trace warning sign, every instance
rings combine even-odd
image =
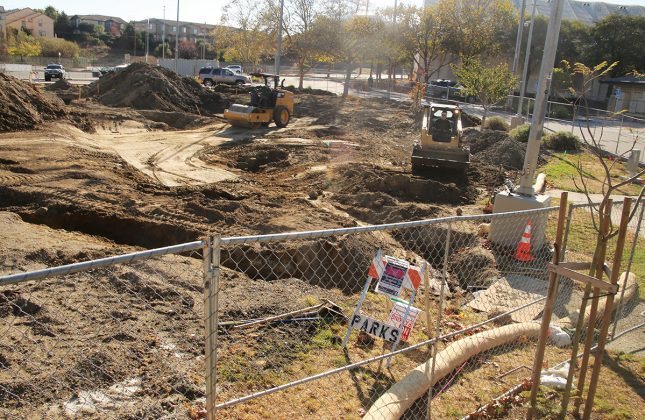
[[[386,341],[396,342],[400,334],[399,329],[381,321],[375,320],[361,314],[354,314],[352,318],[350,327],[353,329],[362,331],[370,335],[377,337]]]
[[[403,303],[399,301],[395,301],[392,309],[387,319],[387,323],[399,329],[400,329],[408,306],[407,302]],[[410,306],[410,310],[401,334],[401,341],[407,341],[414,326],[418,315],[421,311],[417,308]]]
[[[393,297],[398,297],[400,294],[405,281],[407,272],[410,266],[408,262],[406,261],[387,256],[385,260],[385,265],[380,276],[375,290],[379,293]]]

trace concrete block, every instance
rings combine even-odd
[[[493,219],[490,228],[489,239],[494,243],[512,247],[516,247],[519,243],[529,218],[524,216],[515,216],[502,218]],[[530,210],[550,207],[551,203],[551,198],[545,195],[525,196],[506,192],[502,192],[496,195],[494,204],[493,213],[499,213],[515,211]],[[531,233],[531,248],[537,248],[542,247],[546,241],[546,235],[545,235],[548,219],[547,213],[530,216],[532,226]]]

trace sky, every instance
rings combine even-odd
[[[81,14],[97,14],[120,17],[127,21],[134,20],[141,20],[147,18],[161,18],[163,14],[163,6],[166,5],[166,19],[176,19],[177,8],[177,1],[159,0],[113,0],[102,2],[95,2],[84,0],[30,0],[14,1],[0,0],[0,5],[8,9],[29,7],[34,8],[44,8],[50,4],[59,10],[65,11],[68,15]],[[180,0],[180,11],[179,16],[180,20],[185,21],[214,24],[219,23],[222,7],[227,1]],[[645,0],[602,0],[608,3],[645,6]],[[386,7],[393,6],[395,0],[369,0],[370,9],[377,7]],[[421,5],[424,0],[401,0],[409,4]]]

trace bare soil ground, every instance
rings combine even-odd
[[[462,176],[439,171],[413,177],[409,162],[413,142],[419,135],[418,119],[405,104],[299,94],[293,120],[287,128],[231,129],[220,117],[192,114],[188,106],[158,110],[114,109],[86,99],[58,107],[88,123],[82,126],[67,119],[43,122],[35,117],[32,131],[0,133],[0,275],[195,240],[213,232],[226,236],[342,227],[453,215],[458,207],[465,213],[480,213],[479,201],[516,167],[481,155]],[[0,412],[11,418],[32,415],[46,417],[83,414],[102,418],[177,417],[196,416],[195,406],[203,401],[203,297],[201,262],[198,254],[166,257],[7,288],[0,292],[0,316],[10,327],[0,340]],[[229,298],[221,303],[221,320],[234,321],[284,313],[330,297],[349,314],[362,285],[355,280],[362,277],[376,246],[400,257],[418,258],[419,247],[408,234],[396,232],[276,245],[270,250],[256,245],[223,249],[222,289]],[[345,357],[328,357],[330,348],[340,355],[338,340],[344,324],[336,320],[330,323],[314,323],[304,329],[282,324],[271,333],[222,334],[222,357],[218,372],[222,375],[220,398],[226,399],[347,363]],[[309,414],[324,418],[356,418],[390,384],[427,357],[425,349],[410,354],[388,374],[374,366],[335,378],[335,385],[353,392],[335,394],[326,403],[301,386],[293,397],[305,404]],[[228,410],[231,418],[267,417],[277,404],[286,404],[284,393]],[[457,234],[473,247],[481,245],[474,225]],[[383,350],[373,345],[367,349],[354,348],[353,360],[378,354]],[[368,308],[384,318],[386,309],[367,301]],[[514,367],[511,359],[494,369],[497,374]],[[439,241],[443,232],[428,230],[427,234]],[[228,94],[229,101],[245,101],[247,97]],[[437,256],[420,254],[429,261]]]

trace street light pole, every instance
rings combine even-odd
[[[525,21],[525,16],[526,0],[522,0],[520,16],[520,21],[517,36],[515,50],[514,58],[512,68],[512,72],[515,76],[517,69],[519,63],[519,59],[523,34],[524,23]]]
[[[519,187],[516,192],[523,195],[534,196],[535,192],[532,184],[534,179],[538,160],[540,145],[540,137],[546,110],[546,105],[550,88],[551,78],[555,60],[563,11],[563,0],[555,0],[551,10],[543,54],[533,117],[531,125],[523,169]]]
[[[163,17],[162,36],[162,59],[165,59],[165,11],[166,7],[164,4],[163,9]]]
[[[150,27],[149,18],[147,18],[146,38],[146,52],[145,56],[146,64],[148,63],[149,47],[149,33]]]
[[[175,73],[178,73],[178,68],[179,48],[178,50],[179,34],[180,30],[179,25],[179,4],[180,4],[179,0],[177,0],[177,11],[176,28],[176,32],[175,53],[175,64],[174,62]]]
[[[277,46],[275,58],[275,74],[279,76],[280,74],[280,63],[282,43],[282,28],[283,18],[284,0],[280,0],[280,5],[279,22],[277,42]]]
[[[537,1],[534,0],[533,5],[530,24],[529,31],[525,53],[525,57],[524,62],[522,79],[521,80],[520,95],[517,114],[518,116],[522,116],[523,101],[525,97],[528,73],[530,56],[531,45],[535,19]]]

